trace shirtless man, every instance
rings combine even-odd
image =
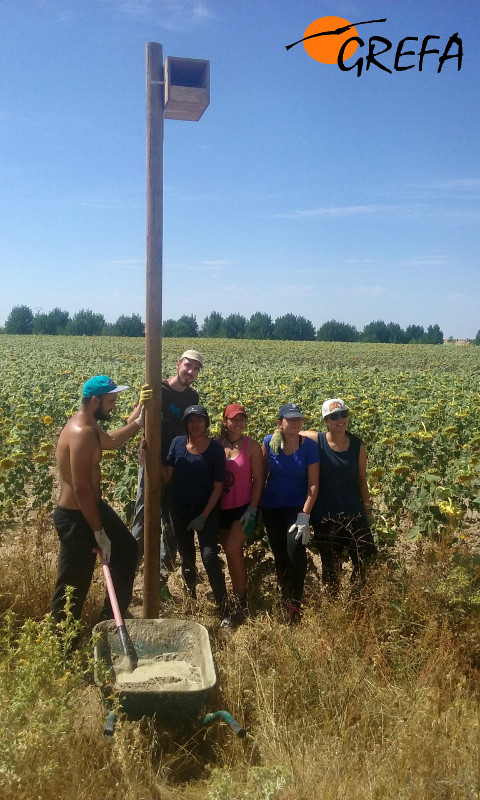
[[[96,556],[93,548],[101,549],[105,559],[109,562],[120,611],[124,615],[131,599],[137,556],[137,543],[121,519],[101,497],[100,476],[100,462],[103,451],[117,449],[140,431],[143,424],[143,406],[137,405],[129,417],[126,425],[107,434],[97,423],[101,420],[108,420],[116,405],[118,393],[129,387],[116,385],[113,380],[103,374],[87,380],[83,388],[81,408],[72,416],[63,429],[58,440],[56,455],[61,487],[59,500],[53,518],[60,542],[57,580],[50,608],[55,621],[65,618],[65,592],[67,585],[74,588],[71,609],[74,618],[79,619],[92,579]],[[99,619],[114,618],[107,593]]]

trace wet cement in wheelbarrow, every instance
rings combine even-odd
[[[188,692],[202,688],[202,677],[199,668],[187,661],[170,658],[168,653],[163,656],[156,656],[151,658],[139,659],[137,666],[132,672],[123,670],[120,665],[113,665],[115,676],[115,683],[120,686],[137,690],[169,691],[171,690]]]
[[[129,619],[126,623],[127,632],[137,652],[138,662],[133,672],[128,669],[128,662],[122,654],[118,652],[118,632],[113,620],[99,623],[98,629],[105,647],[104,653],[106,658],[111,657],[112,681],[121,691],[132,693],[183,693],[203,691],[215,682],[211,653],[207,634],[201,626],[188,620],[163,619],[151,620]]]

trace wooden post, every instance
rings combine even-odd
[[[164,117],[164,78],[162,45],[149,42],[146,46],[146,327],[145,331],[146,359],[146,381],[154,391],[154,399],[147,404],[145,411],[145,437],[146,441],[144,542],[144,597],[143,610],[144,618],[157,618],[159,613],[159,592],[161,509],[160,463],[161,457],[161,391],[162,369],[162,262],[163,240],[163,139]]]

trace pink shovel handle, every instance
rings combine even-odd
[[[99,549],[95,549],[95,551],[99,556],[103,571],[109,597],[117,627],[125,625],[119,608],[108,562],[104,559],[102,551]]]

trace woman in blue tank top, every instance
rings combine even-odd
[[[265,437],[262,445],[266,482],[261,502],[263,520],[274,558],[276,574],[288,621],[295,622],[300,619],[302,598],[307,568],[306,546],[310,536],[309,518],[318,490],[318,453],[314,443],[300,435],[304,417],[297,405],[289,403],[282,406],[278,413],[277,432]]]
[[[341,573],[341,555],[346,548],[353,563],[352,580],[364,574],[366,563],[377,553],[367,518],[373,512],[366,476],[367,455],[365,447],[361,439],[348,431],[348,409],[342,399],[333,398],[323,402],[322,415],[327,431],[323,432],[307,431],[303,434],[318,442],[320,469],[319,491],[311,515],[311,522],[314,532],[314,539],[322,559],[322,579],[333,591],[337,591]]]

